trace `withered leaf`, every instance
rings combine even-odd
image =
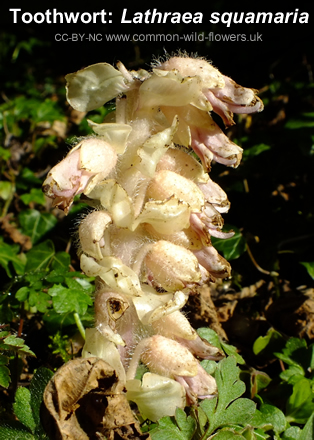
[[[43,423],[51,440],[94,440],[98,439],[117,440],[142,440],[150,438],[149,434],[142,434],[139,425],[130,408],[124,392],[124,384],[119,379],[114,369],[102,359],[93,357],[89,358],[79,358],[68,362],[57,371],[48,384],[44,393],[44,408],[42,414]]]

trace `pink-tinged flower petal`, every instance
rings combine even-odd
[[[231,105],[233,111],[242,109],[244,113],[250,113],[263,110],[263,104],[261,100],[256,95],[257,90],[252,89],[243,87],[239,85],[229,77],[223,76],[225,84],[224,88],[211,88],[211,90],[215,95],[216,97],[220,99],[224,102]]]
[[[230,203],[228,199],[226,194],[218,184],[209,179],[207,183],[198,183],[198,187],[200,188],[204,195],[206,202],[210,203],[219,213],[223,213],[228,212],[230,207]]]
[[[82,193],[88,194],[93,189],[95,185],[106,177],[115,167],[117,160],[117,155],[113,148],[103,140],[95,138],[91,138],[82,141],[71,150],[65,158],[50,171],[43,185],[43,192],[49,197],[53,199],[53,205],[58,207],[68,213],[69,209],[73,202],[75,196]]]
[[[191,105],[179,107],[170,107],[162,106],[161,110],[170,123],[172,119],[176,114],[179,119],[178,129],[174,138],[174,142],[178,143],[187,147],[191,147],[201,160],[205,170],[209,170],[212,160],[225,165],[230,166],[237,167],[240,162],[242,155],[242,149],[228,138],[213,120],[209,113],[202,111]]]
[[[211,245],[203,248],[204,249],[198,250],[193,252],[197,258],[199,262],[199,264],[203,266],[208,272],[216,278],[225,278],[230,277],[231,273],[231,267],[227,260],[220,255],[214,247]]]
[[[200,364],[198,364],[198,374],[192,377],[182,376],[175,376],[175,378],[186,390],[188,404],[192,405],[197,403],[197,398],[202,399],[209,399],[213,398],[217,395],[218,391],[216,382],[214,378],[206,372]]]
[[[263,111],[263,103],[256,95],[256,90],[242,87],[237,84],[230,78],[223,76],[225,82],[225,86],[221,88],[212,88],[202,91],[211,104],[214,110],[223,120],[226,126],[234,125],[233,113],[242,114],[247,114]]]
[[[225,135],[219,127],[215,123],[215,126],[212,125],[209,129],[201,129],[197,127],[191,127],[191,131],[192,141],[191,146],[195,152],[200,158],[205,168],[209,169],[211,161],[213,160],[219,163],[236,168],[240,163],[242,156],[242,148],[235,144]]]
[[[216,361],[221,360],[224,356],[222,352],[218,348],[211,345],[210,343],[198,336],[194,339],[183,339],[183,337],[176,337],[176,340],[189,349],[193,355],[198,357],[202,359],[210,360],[214,360]]]
[[[235,124],[235,123],[233,119],[233,112],[230,110],[229,105],[217,98],[213,92],[209,90],[207,90],[203,92],[211,104],[213,108],[213,111],[219,115],[222,119],[226,127],[227,126],[231,126]]]
[[[206,204],[205,208],[202,213],[192,213],[190,216],[190,223],[191,227],[199,236],[203,244],[207,245],[210,241],[210,237],[213,236],[217,238],[221,238],[225,239],[230,238],[234,235],[234,231],[225,232],[221,231],[223,224],[223,220],[219,212],[210,204]]]
[[[182,385],[186,390],[189,403],[196,403],[197,398],[209,398],[214,397],[217,393],[217,387],[215,379],[204,370],[188,348],[176,341],[159,335],[155,335],[149,338],[142,339],[137,346],[133,354],[132,359],[127,374],[127,381],[134,378],[138,364],[140,360],[148,367],[151,372],[166,377],[173,378]]]

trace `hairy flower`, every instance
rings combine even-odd
[[[234,122],[232,118],[233,113],[244,113],[248,114],[254,112],[263,110],[263,103],[256,95],[257,90],[242,87],[230,78],[221,74],[213,65],[204,59],[198,59],[185,56],[174,56],[156,66],[155,74],[158,68],[162,72],[177,72],[183,79],[188,78],[197,78],[199,84],[200,94],[199,101],[203,94],[209,102],[212,109],[222,117],[226,125],[232,125]]]
[[[75,195],[83,193],[87,194],[102,180],[113,170],[117,162],[117,155],[114,149],[106,142],[98,138],[92,138],[84,140],[75,146],[61,162],[50,171],[43,185],[43,190],[46,195],[53,199],[53,204],[63,210],[67,213],[73,201]]]
[[[148,279],[153,285],[161,287],[167,291],[172,291],[180,290],[187,286],[192,286],[198,283],[201,279],[201,273],[198,264],[198,262],[193,253],[185,248],[163,240],[160,240],[152,246],[150,250],[147,254],[144,261]]]
[[[174,379],[183,385],[186,391],[191,403],[195,403],[197,398],[209,398],[214,397],[217,393],[217,387],[215,379],[206,372],[188,349],[176,341],[164,337],[157,335],[142,340],[137,346],[133,355],[127,374],[127,380],[133,379],[139,359],[148,367],[151,372],[157,374]]]
[[[213,398],[217,395],[218,391],[217,386],[215,379],[204,370],[200,364],[198,364],[198,371],[196,375],[191,377],[189,376],[175,376],[175,379],[184,387],[186,391],[189,405],[196,404],[198,399],[209,399]]]
[[[143,417],[156,421],[162,416],[174,416],[177,407],[184,408],[185,404],[196,405],[199,399],[208,399],[217,395],[217,381],[202,368],[199,359],[220,360],[223,355],[220,350],[199,337],[181,310],[197,286],[230,276],[231,265],[220,255],[212,244],[211,236],[225,240],[233,236],[233,231],[224,232],[222,214],[228,212],[230,205],[227,194],[209,177],[212,161],[231,167],[238,167],[242,156],[242,149],[230,140],[213,119],[212,112],[218,113],[226,127],[234,124],[233,113],[251,113],[261,111],[263,106],[254,89],[243,88],[223,74],[208,61],[180,54],[155,64],[151,71],[128,71],[120,61],[115,68],[106,63],[95,64],[67,76],[67,100],[78,111],[90,111],[115,98],[115,110],[100,124],[88,121],[95,135],[78,143],[59,164],[50,171],[43,185],[44,193],[53,199],[53,204],[67,213],[76,195],[83,194],[86,202],[93,208],[81,222],[78,233],[81,270],[87,275],[96,278],[95,311],[95,329],[87,329],[83,356],[97,356],[109,363],[118,373],[127,390],[128,399],[136,402]],[[134,378],[140,361],[151,371],[143,375],[142,382]]]

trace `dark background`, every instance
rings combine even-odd
[[[181,4],[177,3],[166,8],[158,3],[112,3],[100,1],[80,4],[71,2],[33,2],[29,4],[11,3],[1,7],[1,30],[15,35],[18,42],[32,37],[39,38],[45,45],[33,60],[34,67],[58,74],[63,75],[97,62],[115,63],[119,59],[130,68],[142,67],[150,63],[152,56],[163,55],[165,50],[170,53],[179,49],[198,54],[211,60],[224,73],[248,85],[253,81],[256,88],[260,88],[271,79],[279,78],[293,72],[296,65],[300,65],[306,60],[310,64],[313,59],[313,20],[311,16],[310,6],[297,2],[275,3],[245,1],[237,2],[218,1]],[[240,34],[258,33],[262,35],[263,42],[195,42],[189,43],[179,42],[115,42],[55,42],[55,34],[60,33],[99,33],[103,34],[134,33],[181,34],[195,32],[235,33]],[[97,12],[104,9],[113,13],[112,17],[113,23],[108,25],[96,24],[61,25],[57,24],[13,24],[13,13],[9,12],[9,8],[21,8],[23,12],[42,12],[55,8],[59,11],[76,12]],[[239,24],[228,27],[224,24],[209,24],[210,13],[215,12],[221,13],[234,11],[241,12],[293,12],[297,9],[310,13],[310,24]],[[159,11],[202,12],[204,17],[202,24],[128,24],[121,24],[122,11],[127,6],[129,18],[136,12],[143,12],[155,8]],[[22,80],[23,71],[9,72]]]

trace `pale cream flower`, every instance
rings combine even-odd
[[[137,366],[140,360],[149,368],[150,372],[163,376],[175,379],[178,382],[183,385],[189,398],[189,403],[196,403],[197,398],[211,398],[217,395],[217,387],[215,379],[206,372],[189,350],[178,342],[164,337],[160,335],[153,335],[155,336],[141,340],[135,349],[127,374],[127,381],[134,378]]]
[[[165,416],[174,416],[177,408],[184,408],[186,405],[186,395],[184,387],[174,380],[163,376],[152,373],[145,373],[143,376],[142,381],[135,379],[126,381],[127,399],[136,403],[143,418],[156,421]]]

